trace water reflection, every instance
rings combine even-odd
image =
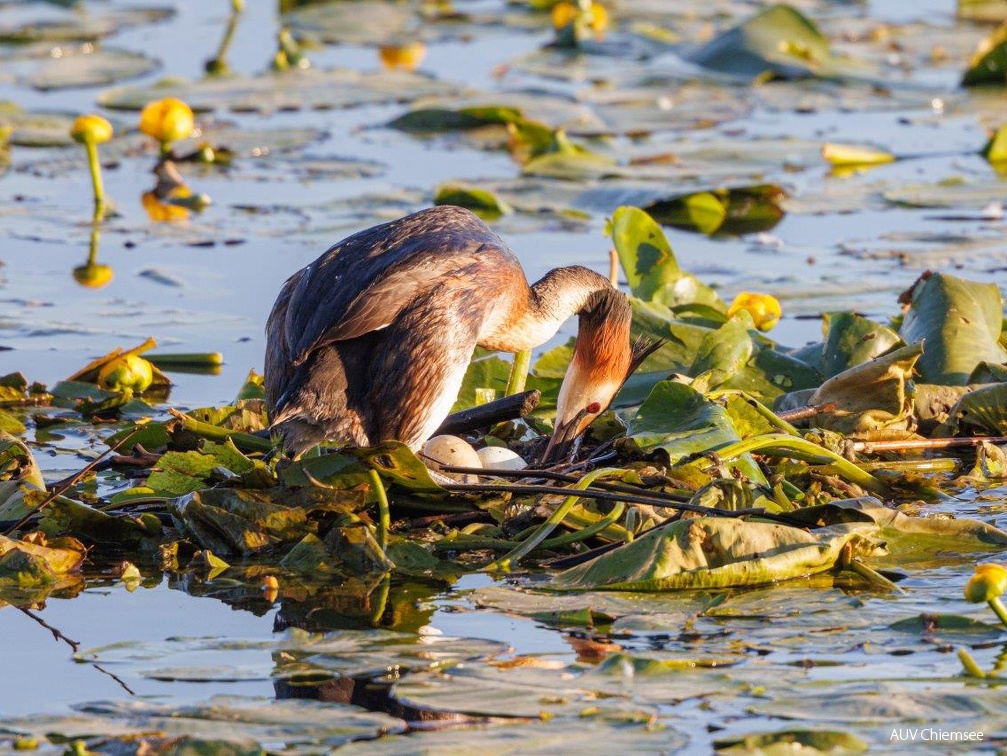
[[[193,192],[186,183],[173,159],[161,159],[153,170],[158,182],[153,189],[142,194],[141,203],[150,220],[154,222],[173,222],[187,220],[193,211],[200,212],[211,204],[211,200],[206,194]]]
[[[73,279],[82,286],[90,288],[100,288],[105,286],[113,280],[114,274],[112,267],[98,262],[97,256],[100,239],[100,219],[96,219],[91,228],[90,240],[88,257],[85,263],[73,269]]]

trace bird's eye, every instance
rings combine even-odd
[[[601,410],[601,406],[599,402],[591,402],[586,408],[586,412],[589,414],[598,414]]]

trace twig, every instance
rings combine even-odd
[[[25,608],[17,607],[22,613],[36,622],[44,628],[52,633],[53,637],[57,642],[62,641],[69,645],[75,653],[79,650],[80,643],[71,639],[65,635],[58,629],[48,624],[44,619]]]
[[[762,508],[753,508],[734,510],[724,510],[677,501],[671,501],[657,497],[587,488],[575,491],[577,496],[599,500],[644,504],[677,509],[714,517],[724,517],[735,518],[754,515],[773,517]],[[555,486],[535,485],[476,484],[443,484],[443,488],[451,492],[482,493],[510,493],[519,494],[569,496],[573,490]]]
[[[46,506],[98,466],[101,460],[119,449],[131,438],[133,434],[128,434],[116,444],[100,454],[78,472],[60,481],[52,486],[50,491],[44,499],[33,509],[5,530],[3,535],[8,536],[13,532],[18,531],[34,517],[38,515],[42,510]]]
[[[499,422],[525,417],[537,407],[542,394],[537,390],[531,390],[509,396],[449,415],[434,434],[457,434],[491,426]]]
[[[859,453],[871,453],[881,451],[919,450],[934,450],[958,447],[970,447],[977,446],[984,442],[996,444],[1007,444],[1007,436],[990,436],[988,437],[968,437],[924,439],[895,441],[855,441],[851,443],[852,451]]]
[[[454,466],[442,466],[442,470],[446,472],[484,476],[508,478],[542,479],[573,483],[578,483],[579,477],[567,473],[550,470],[512,470],[458,467]],[[593,487],[605,490],[625,493],[633,495],[639,495],[641,489],[633,486],[607,481],[594,481]],[[648,491],[642,495],[663,500],[674,504],[688,501],[688,499],[678,495],[664,492]]]
[[[58,642],[62,641],[70,647],[74,653],[78,653],[80,643],[69,638],[58,629],[49,624],[43,619],[26,608],[16,607],[20,611],[27,616],[52,633],[54,639]],[[121,686],[125,691],[131,695],[135,695],[135,693],[120,677],[110,672],[94,661],[88,663],[102,673],[108,676]]]
[[[836,408],[836,403],[831,402],[820,405],[808,405],[787,411],[777,412],[776,416],[787,422],[792,422],[798,420],[806,419],[829,412],[833,412]]]

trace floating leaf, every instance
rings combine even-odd
[[[719,738],[713,742],[716,753],[725,755],[738,754],[806,751],[812,753],[827,753],[840,752],[846,754],[863,753],[869,751],[869,743],[849,733],[835,730],[790,728],[771,732],[750,734],[742,736]]]
[[[894,155],[886,151],[877,148],[855,145],[832,143],[825,143],[822,148],[822,158],[834,166],[842,167],[864,165],[874,165],[892,162],[896,159]]]
[[[34,537],[30,540],[19,540],[0,535],[0,584],[6,583],[26,587],[55,583],[62,576],[76,571],[83,562],[86,550],[80,542],[73,538],[65,537],[48,541],[42,537]]]
[[[439,107],[419,108],[408,112],[387,123],[387,127],[409,132],[431,133],[469,130],[487,125],[516,123],[523,120],[522,112],[518,108],[502,106],[468,106],[455,109]]]
[[[1003,436],[1007,435],[1007,384],[996,384],[978,388],[962,396],[950,411],[944,426],[946,430],[938,435],[986,435]]]
[[[108,85],[122,80],[139,77],[156,70],[159,66],[159,62],[142,54],[129,51],[109,48],[104,48],[84,55],[73,55],[52,59],[30,75],[27,80],[29,85],[42,91]]]
[[[226,109],[238,112],[274,112],[280,110],[306,110],[330,107],[352,107],[380,103],[408,102],[423,96],[453,94],[456,87],[419,74],[400,71],[372,73],[364,73],[342,69],[328,71],[308,69],[251,78],[242,76],[210,78],[195,82],[167,81],[151,87],[120,88],[103,91],[98,98],[99,104],[108,108],[126,110],[139,110],[154,98],[175,97],[188,103],[194,110],[207,111]]]
[[[493,220],[505,215],[513,213],[513,208],[490,191],[458,183],[441,184],[436,191],[434,199],[434,205],[453,205],[470,209],[485,220]]]
[[[1007,81],[1007,26],[1001,26],[982,41],[968,62],[967,66],[962,78],[961,84],[966,87],[987,84],[1004,85]]]
[[[815,76],[836,76],[842,73],[865,72],[866,68],[838,58],[830,48],[828,40],[815,24],[790,5],[778,4],[768,8],[695,49],[685,53],[686,59],[705,68],[751,79],[769,74],[786,78],[797,78]]]
[[[172,17],[176,11],[171,7],[129,8],[110,9],[100,13],[89,12],[85,13],[74,12],[68,9],[60,13],[55,17],[39,22],[30,22],[19,25],[0,25],[0,42],[26,43],[34,41],[57,42],[80,41],[92,41],[114,34],[127,27],[161,21]]]
[[[63,496],[57,496],[46,504],[39,523],[39,529],[52,537],[64,533],[72,533],[88,542],[118,549],[127,548],[150,550],[158,544],[162,533],[162,527],[159,518],[150,512],[136,517],[124,515],[113,516]]]
[[[822,528],[811,532],[782,525],[725,518],[698,517],[672,523],[650,532],[625,545],[557,575],[548,585],[554,589],[591,589],[656,591],[755,585],[800,577],[831,569],[848,546],[860,554],[873,553],[874,545],[853,530],[844,527]]]
[[[764,184],[748,187],[722,188],[653,202],[643,209],[662,225],[707,233],[741,234],[767,230],[775,226],[783,217],[785,213],[779,203],[787,194],[777,185]]]
[[[372,738],[388,732],[399,732],[405,727],[402,720],[383,714],[329,701],[286,700],[220,695],[206,702],[183,705],[157,703],[138,700],[95,702],[83,705],[74,714],[24,718],[5,717],[4,727],[16,733],[31,734],[57,745],[99,736],[112,747],[148,749],[189,753],[224,754],[231,756],[251,756],[269,748],[295,750],[312,743],[323,749],[333,749],[359,738]]]

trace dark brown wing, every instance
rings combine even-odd
[[[500,238],[470,211],[442,205],[358,233],[337,244],[304,270],[293,285],[286,307],[284,332],[290,348],[289,359],[294,366],[304,363],[314,351],[336,341],[347,340],[388,326],[416,297],[424,294],[437,282],[470,269],[474,262],[518,264],[516,259]]]
[[[291,361],[291,348],[286,327],[287,314],[289,303],[292,293],[304,271],[300,270],[285,281],[274,304],[266,325],[266,341],[264,386],[267,410],[272,414],[277,403],[290,381],[293,374],[293,367]]]

